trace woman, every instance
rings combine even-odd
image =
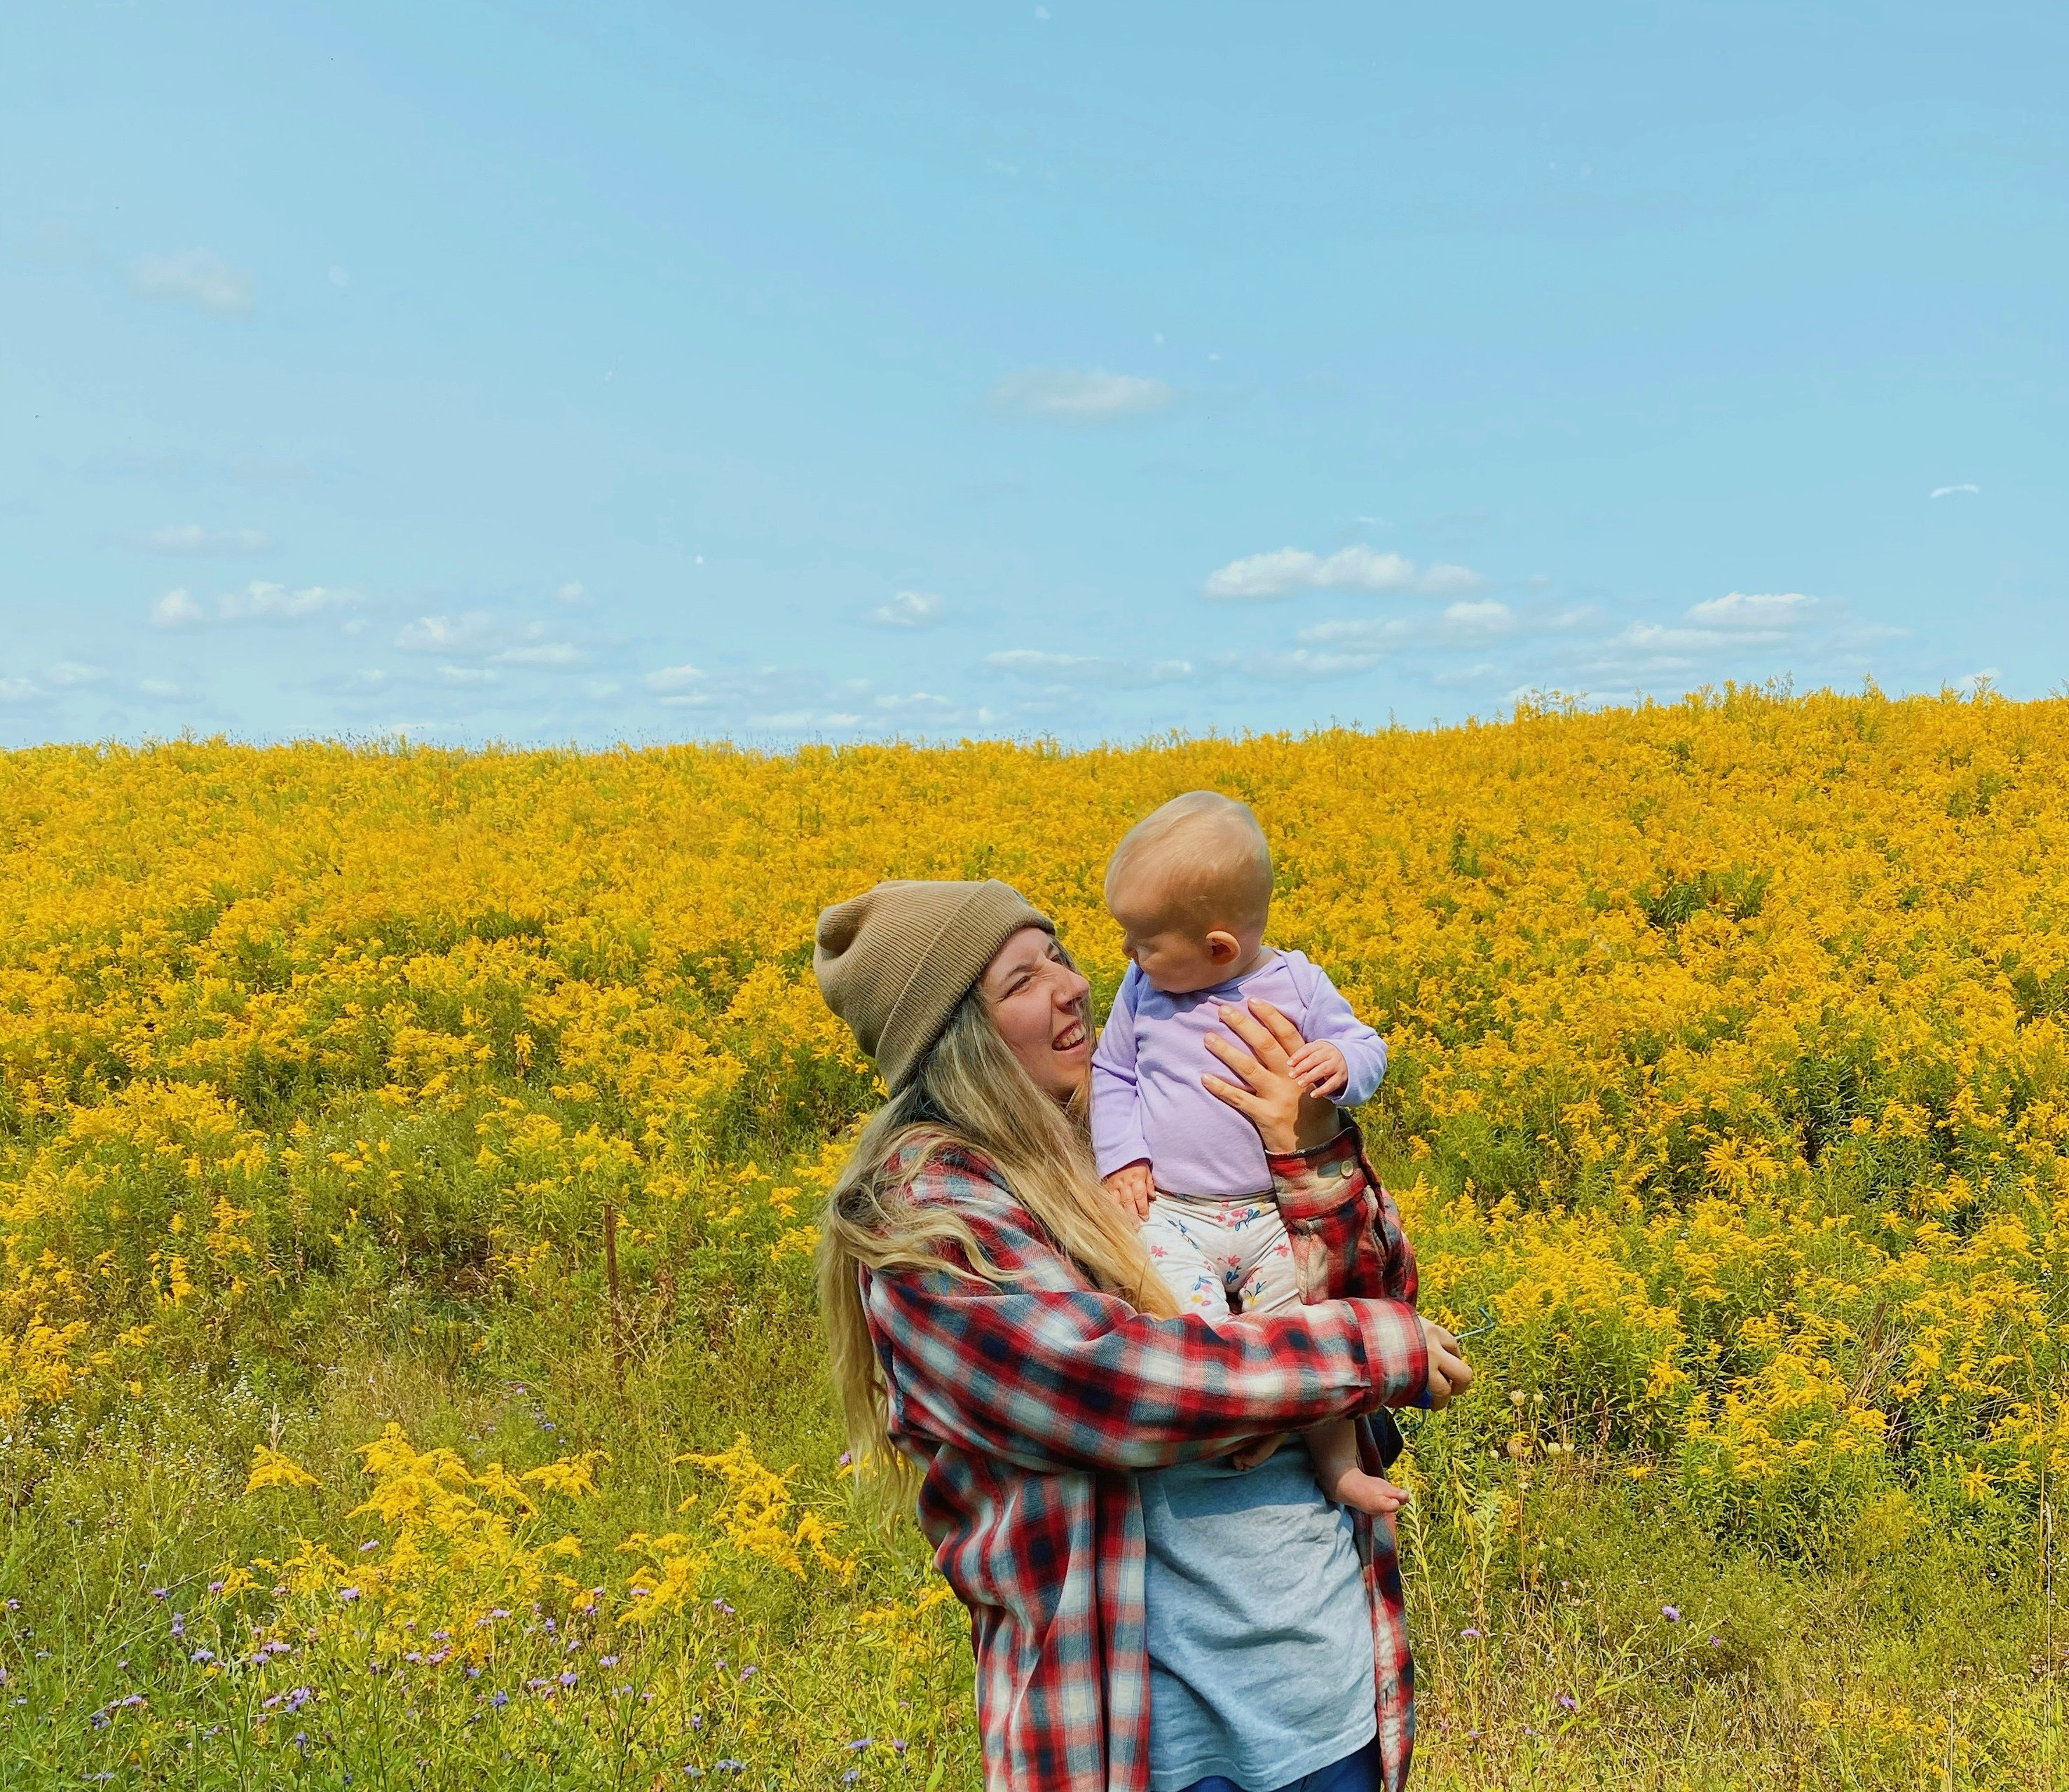
[[[1440,1406],[1471,1379],[1452,1337],[1413,1313],[1413,1268],[1398,1227],[1375,1198],[1353,1130],[1292,1082],[1285,1060],[1299,1039],[1281,1015],[1223,1010],[1226,1023],[1249,1048],[1217,1047],[1236,1080],[1214,1086],[1259,1127],[1296,1250],[1326,1266],[1329,1292],[1358,1294],[1222,1329],[1180,1316],[1126,1218],[1095,1180],[1084,1120],[1092,1039],[1087,983],[1055,940],[1053,925],[1004,884],[886,883],[820,916],[814,965],[828,1005],[849,1024],[891,1092],[830,1198],[818,1263],[820,1295],[851,1443],[862,1460],[914,1490],[937,1565],[971,1612],[987,1786],[1001,1789],[1169,1787],[1150,1702],[1153,1602],[1140,1472],[1227,1455],[1235,1445],[1423,1398]],[[1372,1740],[1310,1784],[1401,1786],[1412,1740],[1412,1678],[1391,1533],[1360,1521],[1357,1555],[1259,1564],[1255,1538],[1200,1566],[1206,1585],[1235,1594],[1263,1573],[1297,1584],[1308,1573],[1361,1582],[1372,1627],[1373,1679],[1342,1720]],[[1216,1659],[1187,1667],[1268,1690],[1278,1658],[1277,1633],[1263,1630]],[[1292,1772],[1247,1788],[1267,1792],[1301,1775]]]

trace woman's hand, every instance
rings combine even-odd
[[[1220,1004],[1218,1018],[1248,1051],[1212,1034],[1205,1041],[1207,1048],[1239,1080],[1239,1084],[1210,1076],[1202,1080],[1205,1088],[1245,1115],[1256,1128],[1265,1151],[1275,1155],[1306,1150],[1328,1142],[1342,1127],[1334,1104],[1316,1096],[1299,1081],[1291,1066],[1305,1043],[1296,1025],[1270,1002],[1255,998],[1243,1006]]]
[[[1426,1391],[1430,1408],[1439,1410],[1447,1406],[1451,1399],[1470,1387],[1475,1375],[1462,1355],[1458,1339],[1446,1329],[1418,1316],[1418,1322],[1423,1332],[1429,1367]]]

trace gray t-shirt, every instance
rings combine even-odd
[[[1242,1472],[1222,1462],[1185,1464],[1137,1476],[1147,1538],[1146,1606],[1151,1679],[1150,1792],[1176,1792],[1213,1774],[1255,1792],[1268,1792],[1357,1752],[1377,1731],[1372,1623],[1350,1516],[1324,1499],[1306,1449],[1289,1441],[1266,1463]]]

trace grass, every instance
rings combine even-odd
[[[924,1553],[908,1525],[878,1537],[848,1514],[862,1559],[854,1586],[810,1586],[781,1573],[721,1572],[697,1621],[655,1647],[614,1645],[605,1622],[514,1636],[481,1680],[435,1691],[336,1623],[269,1628],[296,1652],[279,1668],[206,1672],[251,1647],[222,1616],[194,1616],[225,1564],[283,1555],[306,1532],[348,1556],[370,1525],[348,1511],[363,1484],[353,1451],[394,1422],[418,1442],[520,1463],[602,1450],[609,1466],[577,1527],[601,1551],[626,1533],[663,1529],[700,1477],[680,1457],[723,1448],[742,1431],[828,1512],[846,1500],[802,1267],[744,1247],[708,1247],[663,1305],[650,1291],[631,1319],[631,1369],[620,1394],[598,1290],[575,1278],[552,1299],[457,1302],[450,1290],[348,1265],[292,1349],[248,1345],[153,1383],[152,1394],[7,1443],[0,1750],[10,1789],[100,1783],[206,1786],[614,1786],[683,1783],[688,1767],[757,1785],[977,1786],[968,1652],[953,1606],[935,1611],[927,1650],[897,1659],[857,1646],[858,1615],[921,1586]],[[1418,1499],[1404,1525],[1422,1712],[1417,1783],[1440,1788],[2052,1786],[2062,1748],[2061,1648],[2032,1553],[1973,1538],[1891,1529],[1868,1512],[1819,1560],[1790,1561],[1701,1531],[1609,1459],[1581,1455],[1502,1464],[1467,1489],[1447,1443],[1453,1418],[1412,1414]],[[615,1646],[630,1691],[546,1701],[524,1693],[573,1636],[586,1684]],[[253,1445],[271,1441],[312,1470],[323,1488],[243,1496]],[[264,1700],[304,1685],[313,1695],[287,1712]],[[484,1684],[518,1702],[488,1707]]]

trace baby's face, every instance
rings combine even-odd
[[[1232,933],[1179,921],[1160,904],[1148,901],[1124,884],[1108,890],[1108,906],[1123,933],[1124,951],[1153,986],[1169,994],[1192,994],[1229,980],[1236,954],[1226,950],[1218,957],[1214,942],[1215,937],[1236,944]]]
[[[1193,993],[1226,981],[1230,973],[1225,962],[1218,962],[1206,937],[1196,929],[1174,928],[1140,933],[1123,924],[1124,949],[1153,986],[1170,994]]]

